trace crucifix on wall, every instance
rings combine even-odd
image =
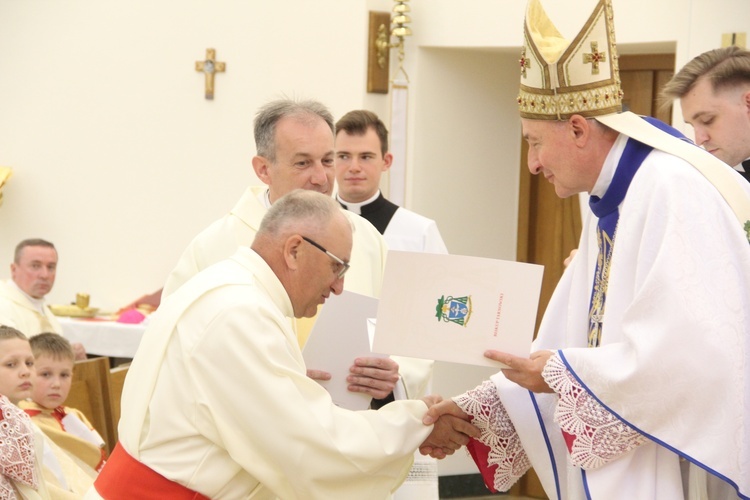
[[[214,75],[218,72],[224,72],[226,69],[226,63],[216,61],[216,49],[206,49],[206,59],[203,61],[196,61],[195,66],[196,71],[205,73],[205,98],[211,100],[213,99],[214,93]]]

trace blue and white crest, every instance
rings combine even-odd
[[[468,324],[472,311],[471,296],[458,297],[448,296],[449,297],[442,296],[438,300],[436,308],[436,316],[439,321],[452,322],[464,326]]]

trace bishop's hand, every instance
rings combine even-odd
[[[468,443],[471,438],[479,438],[480,430],[469,422],[470,417],[464,412],[451,400],[443,400],[431,405],[428,403],[429,408],[423,419],[424,425],[434,425],[433,430],[419,448],[420,453],[437,459],[441,459],[453,454],[457,450]]]
[[[501,370],[506,378],[522,387],[535,393],[549,393],[554,392],[542,377],[542,372],[548,360],[554,352],[550,351],[537,351],[531,354],[529,358],[518,357],[510,354],[492,350],[488,350],[484,354],[485,357],[501,362],[508,367]]]

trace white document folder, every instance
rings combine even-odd
[[[477,257],[389,251],[377,314],[377,324],[372,347],[373,351],[398,355],[483,366],[497,367],[498,363],[483,357],[484,350],[493,349],[525,357],[530,354],[544,266]]]
[[[370,353],[371,338],[368,332],[368,320],[376,316],[378,299],[346,291],[339,295],[331,295],[321,309],[303,351],[303,357],[307,368],[327,371],[332,375],[331,381],[318,381],[330,394],[335,405],[352,410],[363,410],[369,407],[371,396],[361,393],[349,392],[346,379],[356,357],[388,357],[384,355]]]

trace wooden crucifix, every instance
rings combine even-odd
[[[203,61],[196,61],[195,66],[196,71],[203,72],[205,75],[205,98],[211,100],[213,99],[214,93],[214,75],[218,72],[224,72],[226,69],[226,63],[216,61],[216,50],[210,48],[206,50],[206,59]]]

